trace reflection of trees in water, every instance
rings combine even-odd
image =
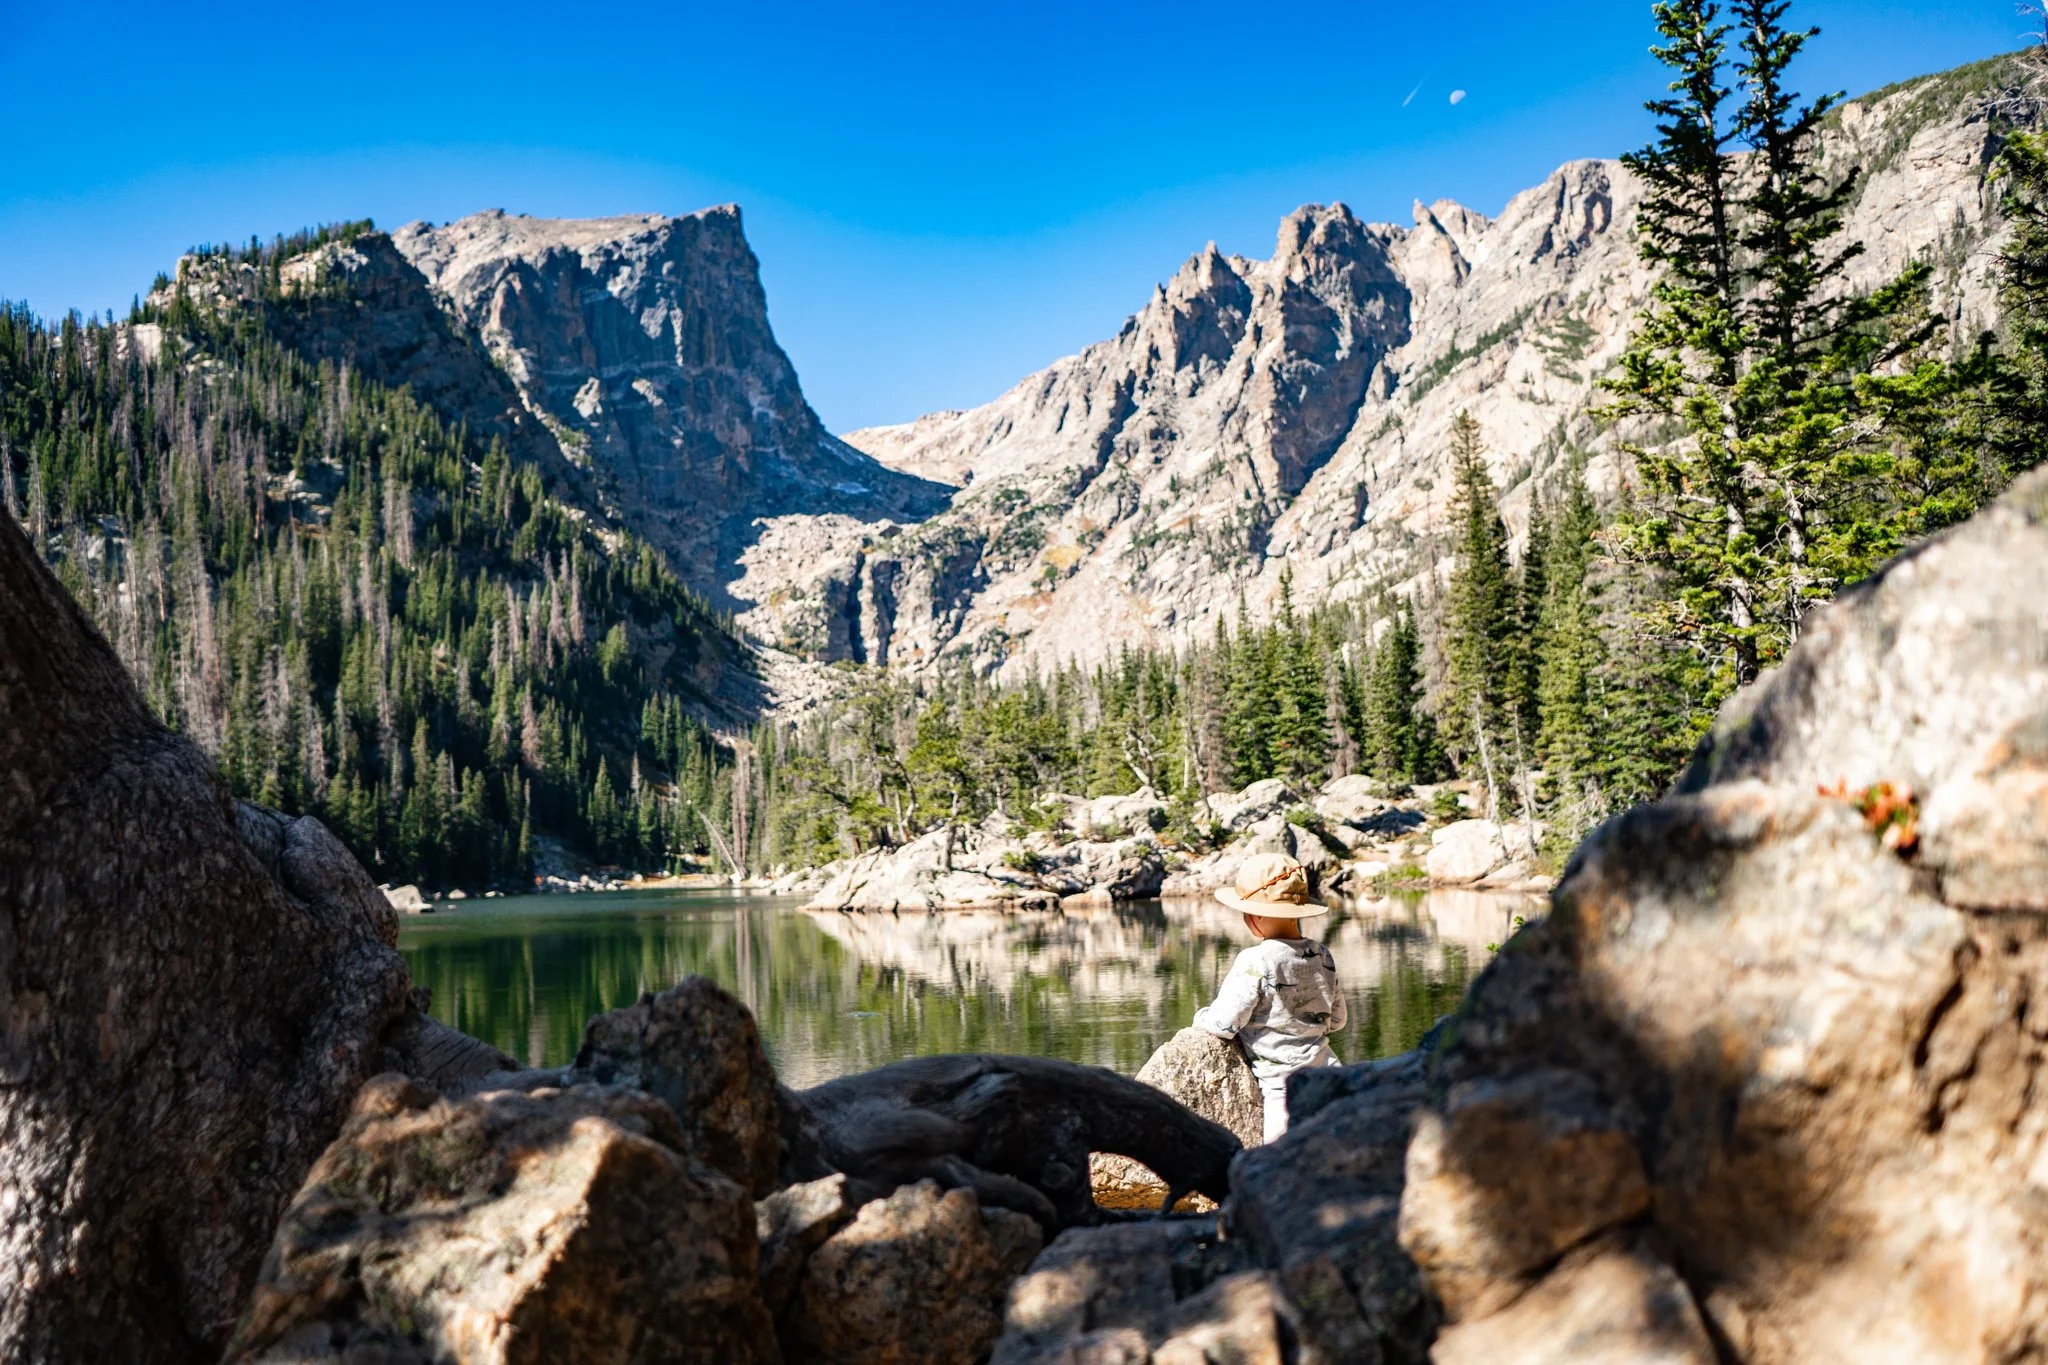
[[[408,927],[403,947],[416,981],[433,989],[436,1015],[539,1066],[573,1058],[586,1019],[699,972],[732,990],[754,1010],[779,1071],[798,1086],[921,1053],[990,1050],[1056,1056],[1132,1072],[1208,998],[1246,937],[1237,916],[1220,906],[1193,902],[1041,916],[957,913],[906,916],[807,914],[767,900],[701,895],[598,897],[566,911],[555,901],[502,902]],[[1527,902],[1498,896],[1438,905],[1434,897],[1350,906],[1321,923],[1350,997],[1352,1022],[1337,1047],[1349,1061],[1406,1051],[1457,1000],[1514,913],[1529,913]]]

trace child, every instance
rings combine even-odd
[[[1236,875],[1235,889],[1216,892],[1220,902],[1244,912],[1245,925],[1260,942],[1240,952],[1213,1002],[1196,1013],[1193,1024],[1225,1038],[1235,1038],[1247,1052],[1264,1100],[1264,1141],[1271,1142],[1287,1130],[1286,1078],[1305,1067],[1342,1065],[1324,1039],[1345,1026],[1346,1010],[1330,952],[1319,942],[1300,936],[1299,920],[1326,912],[1324,906],[1309,895],[1306,872],[1297,862],[1280,854],[1256,854],[1246,859]]]

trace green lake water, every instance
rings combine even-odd
[[[434,1015],[538,1067],[572,1060],[586,1019],[699,972],[733,991],[753,1010],[780,1076],[799,1088],[913,1055],[957,1051],[1006,1051],[1051,1056],[1133,1072],[1207,1000],[1248,936],[1235,914],[1212,902],[1159,902],[1065,914],[850,915],[804,911],[788,898],[694,889],[473,900],[405,921],[399,944],[417,983],[432,988]],[[1442,891],[1348,906],[1312,923],[1333,952],[1349,999],[1351,1025],[1331,1041],[1347,1062],[1407,1051],[1455,1003],[1517,914],[1532,915],[1541,907],[1528,897]]]

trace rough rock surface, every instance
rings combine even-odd
[[[590,1018],[572,1073],[575,1079],[634,1086],[665,1102],[680,1120],[692,1155],[726,1175],[759,1199],[776,1189],[783,1153],[782,1119],[775,1078],[753,1017],[739,1001],[706,977],[692,976],[667,991],[644,994],[636,1004]]]
[[[886,468],[823,430],[771,330],[756,260],[744,236],[739,208],[729,205],[678,217],[650,214],[586,220],[549,220],[491,211],[443,225],[408,224],[390,240],[513,383],[524,406],[552,433],[569,463],[587,469],[604,505],[659,549],[679,573],[723,603],[742,548],[757,539],[756,518],[787,512],[834,513],[863,528],[893,517],[922,516],[942,505],[944,489]]]
[[[1248,1061],[1237,1045],[1204,1030],[1191,1027],[1182,1029],[1152,1054],[1136,1074],[1136,1079],[1167,1094],[1198,1115],[1228,1129],[1246,1148],[1263,1141],[1263,1099]],[[1098,1152],[1091,1157],[1091,1183],[1098,1192],[1113,1190],[1122,1201],[1156,1204],[1167,1192],[1157,1176],[1134,1160]]]
[[[1064,1232],[1012,1287],[992,1365],[1141,1365],[1218,1361],[1241,1365],[1281,1365],[1290,1332],[1268,1278],[1255,1270],[1242,1243],[1223,1239],[1213,1219],[1175,1219]]]
[[[2048,1347],[2048,1256],[2036,1229],[2048,1205],[2048,1120],[2038,1102],[2048,937],[2027,904],[2048,865],[2048,826],[2033,820],[2048,756],[2048,473],[2035,473],[1994,510],[1906,555],[1826,609],[1778,673],[1730,706],[1677,795],[1611,820],[1578,849],[1546,920],[1515,936],[1476,984],[1438,1054],[1428,1127],[1442,1139],[1409,1155],[1416,1247],[1466,1340],[1488,1340],[1480,1326],[1551,1295],[1565,1313],[1609,1291],[1574,1287],[1536,1265],[1531,1227],[1549,1244],[1646,1227],[1727,1360],[2018,1360]],[[1855,800],[1860,783],[1910,785],[1924,804],[1917,839],[1883,838]],[[1577,1073],[1565,1119],[1547,1097],[1512,1091],[1547,1069]],[[1653,1274],[1668,1322],[1685,1318],[1680,1288]],[[1513,1131],[1528,1135],[1515,1161],[1478,1154]],[[1620,1135],[1636,1150],[1642,1178],[1615,1148]],[[1967,862],[1996,833],[1997,861]]]
[[[1001,1329],[1003,1295],[1043,1245],[1038,1224],[1028,1217],[1001,1209],[983,1209],[972,1192],[923,1180],[863,1206],[851,1222],[824,1241],[810,1256],[791,1311],[791,1357],[827,1365],[892,1365],[912,1359],[932,1365],[974,1365],[985,1358]]]
[[[372,881],[319,823],[238,806],[200,750],[155,722],[111,650],[36,556],[11,518],[0,516],[0,1359],[213,1360],[247,1297],[278,1214],[382,1057],[379,1035],[405,1008],[408,977],[393,947],[398,922]]]
[[[742,1189],[690,1157],[672,1111],[643,1093],[602,1087],[493,1093],[455,1102],[437,1099],[395,1075],[366,1086],[340,1139],[321,1157],[280,1225],[262,1277],[228,1354],[230,1361],[556,1362],[770,1362],[780,1358],[756,1277],[755,1210]]]
[[[387,1028],[381,1040],[385,1052],[384,1069],[398,1071],[445,1095],[470,1090],[486,1078],[518,1071],[517,1059],[430,1016],[431,993],[417,986],[410,992],[408,1011]]]
[[[1649,1208],[1650,1190],[1638,1150],[1588,1078],[1570,1071],[1539,1069],[1508,1077],[1469,1082],[1453,1088],[1439,1111],[1425,1112],[1408,1147],[1400,1221],[1401,1244],[1422,1270],[1450,1322],[1503,1306],[1522,1291],[1521,1278],[1542,1269],[1598,1231],[1631,1222]]]
[[[1247,1242],[1295,1309],[1302,1361],[1309,1365],[1423,1361],[1439,1315],[1398,1238],[1407,1149],[1414,1117],[1426,1094],[1423,1059],[1412,1055],[1394,1062],[1325,1069],[1290,1084],[1290,1128],[1278,1141],[1247,1150],[1234,1164],[1227,1222]]]
[[[1719,1359],[1689,1292],[1674,1271],[1639,1241],[1613,1233],[1570,1253],[1539,1285],[1508,1308],[1476,1323],[1447,1329],[1431,1350],[1432,1365],[1597,1365],[1718,1365]]]
[[[759,1243],[759,1275],[764,1303],[779,1323],[798,1290],[809,1258],[815,1250],[854,1218],[860,1207],[859,1197],[843,1172],[789,1186],[756,1203],[757,1234]]]
[[[1257,1082],[1242,1051],[1234,1043],[1203,1030],[1191,1027],[1181,1029],[1155,1052],[1140,1069],[1135,1078],[1167,1094],[1197,1114],[1230,1130],[1246,1148],[1258,1144],[1263,1138],[1263,1103]]]

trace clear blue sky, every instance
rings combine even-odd
[[[1568,157],[1617,154],[1643,139],[1642,100],[1657,90],[1647,0],[1571,0],[1543,5],[1095,3],[522,5],[517,3],[103,4],[0,1],[0,291],[48,314],[119,309],[189,245],[368,215],[386,227],[498,207],[548,216],[677,211],[737,200],[763,267],[773,323],[818,411],[837,431],[985,401],[1034,368],[1108,334],[1188,255],[1213,238],[1227,251],[1268,255],[1278,218],[1302,202],[1342,199],[1365,217],[1407,223],[1412,200],[1452,197],[1489,213]],[[1802,73],[1802,88],[1859,90],[2017,47],[2025,26],[2011,0],[1798,0],[1794,17],[1824,28]]]

